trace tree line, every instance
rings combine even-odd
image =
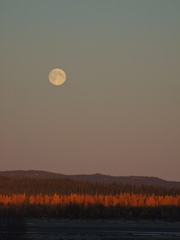
[[[180,206],[180,195],[173,196],[171,195],[159,196],[152,194],[152,195],[128,193],[123,193],[115,195],[104,195],[98,194],[94,195],[84,194],[86,195],[80,194],[60,195],[56,194],[50,195],[44,195],[40,194],[27,196],[24,192],[24,194],[12,194],[11,196],[5,195],[0,194],[0,203],[2,206],[13,205],[35,205],[33,204],[42,205],[65,205],[74,204],[87,206],[90,205],[118,206],[116,205],[123,206],[143,207],[158,206],[165,206],[169,205]]]
[[[27,196],[40,194],[45,195],[51,195],[55,194],[64,195],[77,194],[86,195],[84,194],[95,195],[99,194],[102,195],[117,195],[123,193],[128,193],[152,195],[153,194],[157,196],[164,196],[168,195],[175,196],[180,194],[180,188],[171,188],[152,186],[142,185],[140,186],[127,184],[115,183],[105,184],[107,183],[100,183],[96,182],[96,183],[85,181],[81,181],[69,179],[56,178],[48,179],[36,179],[30,178],[16,179],[5,177],[0,176],[0,194],[7,195],[17,194],[21,194],[25,193]]]
[[[101,183],[94,183],[85,181],[81,181],[69,179],[35,179],[29,178],[19,179],[15,179],[7,177],[0,177],[0,218],[4,216],[9,220],[9,216],[36,217],[81,218],[111,218],[134,219],[155,219],[180,220],[180,188],[170,188],[141,185],[141,186],[127,184],[113,183],[109,184]]]
[[[5,219],[9,220],[14,219],[20,220],[26,218],[63,218],[74,219],[72,218],[81,219],[124,219],[128,220],[147,219],[151,220],[154,219],[164,220],[171,221],[180,221],[180,206],[158,206],[144,207],[122,206],[117,205],[115,206],[105,206],[101,204],[91,205],[86,205],[71,203],[67,205],[60,205],[62,204],[54,205],[43,205],[35,204],[29,205],[31,204],[25,205],[11,205],[4,207],[0,206],[0,221]],[[0,231],[1,229],[1,221],[0,223]],[[14,224],[10,224],[10,226],[14,226]]]

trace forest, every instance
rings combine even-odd
[[[101,183],[92,183],[92,182],[58,178],[46,179],[30,178],[16,179],[0,176],[0,208],[1,216],[18,213],[24,217],[50,217],[87,218],[114,218],[139,219],[143,218],[152,219],[163,219],[180,220],[180,188],[170,188],[140,185],[140,186],[127,184],[113,183],[109,184]]]

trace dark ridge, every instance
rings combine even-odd
[[[30,170],[26,171],[22,170],[18,170],[14,171],[0,171],[0,176],[2,176],[19,179],[20,178],[39,178],[43,179],[62,178],[67,178],[75,180],[86,181],[90,182],[107,183],[107,184],[114,183],[118,183],[136,185],[143,185],[156,186],[167,187],[180,188],[180,182],[172,181],[168,181],[155,177],[135,176],[115,176],[105,175],[98,173],[90,175],[83,174],[77,175],[66,175],[58,173],[46,172],[48,171]]]

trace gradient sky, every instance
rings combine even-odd
[[[1,35],[0,52],[0,124],[1,128],[0,147],[0,170],[44,170],[66,174],[87,174],[98,173],[120,176],[136,175],[141,176],[154,176],[169,180],[175,180],[180,181],[180,0],[174,0],[69,0],[34,0],[30,1],[18,0],[0,0],[0,31]],[[48,74],[54,68],[61,68],[66,72],[67,78],[66,82],[60,86],[53,86],[48,79]]]

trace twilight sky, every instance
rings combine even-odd
[[[87,174],[98,173],[120,176],[138,175],[143,176],[154,176],[169,180],[175,180],[180,181],[180,14],[180,0],[174,0],[79,0],[34,0],[30,1],[18,0],[0,0],[0,31],[1,35],[0,52],[0,124],[1,128],[0,147],[0,170],[26,170],[30,169],[51,171],[66,174]],[[61,68],[66,72],[67,78],[66,82],[60,86],[53,86],[48,79],[48,74],[54,68]]]

